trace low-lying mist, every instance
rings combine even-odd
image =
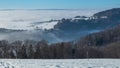
[[[22,30],[24,31],[20,31],[6,32],[0,32],[0,40],[8,40],[9,42],[13,42],[17,40],[22,40],[20,41],[29,40],[33,40],[38,41],[45,40],[49,43],[53,43],[64,42],[72,41],[78,39],[83,36],[84,36],[93,32],[97,32],[100,30],[96,31],[98,30],[84,31],[83,31],[76,33],[71,33],[65,32],[67,33],[63,32],[65,33],[61,32],[57,31],[59,32],[53,32],[42,30]]]

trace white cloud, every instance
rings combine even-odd
[[[14,10],[10,11],[0,11],[0,28],[4,28],[15,29],[35,29],[32,27],[27,27],[31,25],[30,23],[38,22],[43,21],[47,21],[53,19],[69,18],[79,15],[81,15],[90,16],[96,12],[98,11],[94,10],[88,10],[90,11],[86,10]],[[41,27],[43,28],[41,29],[49,29],[53,27],[53,25],[57,24],[55,22],[51,24],[47,24],[49,23],[38,25]]]

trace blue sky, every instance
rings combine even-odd
[[[101,9],[112,8],[116,8],[120,7],[120,0],[0,0],[0,9]]]

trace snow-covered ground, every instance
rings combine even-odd
[[[120,68],[120,59],[65,59],[59,60],[55,59],[57,60],[52,59],[48,60],[49,59],[42,59],[44,60],[40,59],[41,60],[37,59],[0,59],[0,68]]]

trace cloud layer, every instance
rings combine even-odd
[[[16,29],[34,29],[34,27],[30,27],[31,25],[30,23],[45,21],[48,21],[52,19],[56,19],[67,18],[71,18],[75,16],[80,15],[90,16],[96,12],[98,11],[96,10],[88,10],[90,11],[86,10],[9,10],[11,11],[7,10],[8,11],[3,10],[5,11],[0,11],[0,28]],[[46,25],[44,26],[49,28],[53,25],[49,24],[51,25],[47,24],[48,25],[42,24],[38,26],[42,26],[40,27],[43,28],[45,27],[41,25],[44,25]],[[54,25],[56,24],[52,24]]]
[[[70,41],[70,37],[68,40],[68,37],[64,37],[58,36],[54,33],[50,32],[47,32],[47,33],[42,30],[33,30],[37,27],[41,29],[52,29],[58,22],[54,21],[56,22],[47,22],[51,20],[51,19],[56,20],[58,20],[64,18],[73,18],[73,17],[81,15],[82,16],[91,16],[95,13],[99,11],[95,10],[88,10],[90,11],[86,10],[4,10],[0,10],[0,28],[15,29],[22,29],[27,31],[17,32],[12,32],[6,33],[0,32],[0,40],[7,40],[11,41],[22,40],[30,39],[31,40],[35,40],[40,41],[38,40],[44,39],[51,43],[60,42],[66,41]]]

